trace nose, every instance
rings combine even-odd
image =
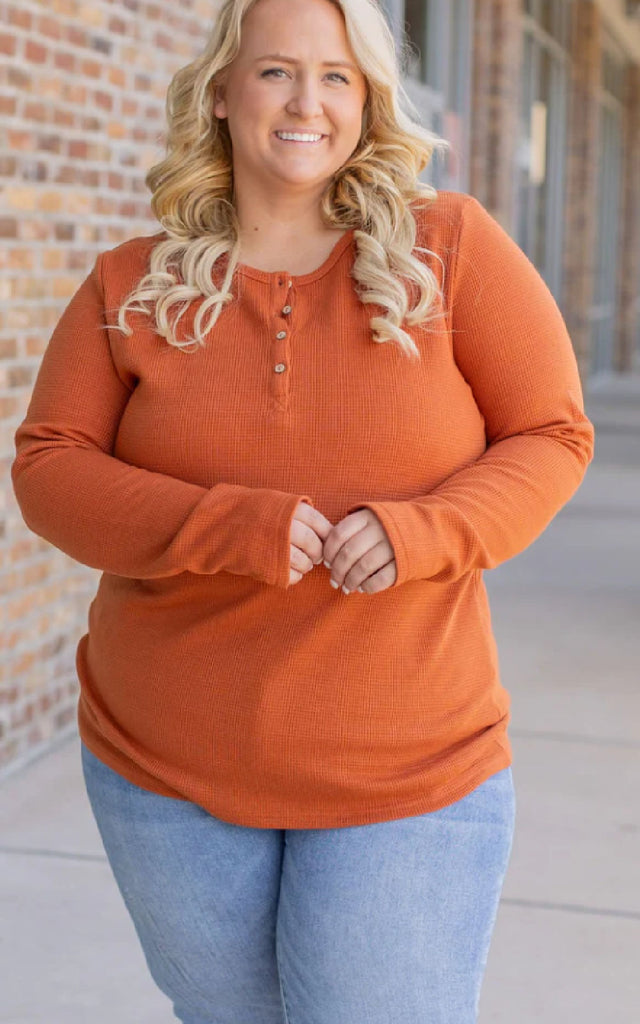
[[[292,94],[287,105],[287,110],[296,113],[302,117],[309,119],[323,114],[323,108],[320,93],[321,86],[314,78],[312,74],[297,76],[293,84]]]

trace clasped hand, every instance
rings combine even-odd
[[[392,586],[397,578],[397,569],[393,550],[381,522],[372,510],[364,508],[350,514],[334,525],[321,513],[306,502],[300,502],[295,511],[290,534],[291,558],[289,583],[296,583],[315,566],[323,562],[330,571],[330,582],[336,588],[341,587],[346,594],[359,590],[365,593],[374,593]]]

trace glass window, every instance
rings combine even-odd
[[[620,205],[622,185],[622,154],[624,149],[623,118],[625,92],[626,60],[611,38],[605,37],[605,46],[602,51],[600,109],[600,134],[598,180],[598,226],[596,244],[596,265],[594,279],[594,302],[591,316],[592,342],[591,346],[592,372],[607,371],[614,368],[618,304],[618,271],[620,256]]]
[[[547,33],[553,36],[555,34],[556,22],[555,10],[561,5],[555,0],[542,0],[538,14],[538,19],[541,26]]]
[[[470,25],[470,14],[468,0],[450,0],[449,53],[447,84],[447,105],[450,110],[460,112],[464,110],[466,99],[466,84],[471,72],[469,65],[468,40],[468,33]]]
[[[543,31],[556,40],[564,46],[568,44],[569,24],[571,3],[561,0],[525,0],[524,7],[524,13],[535,21]]]
[[[560,301],[562,286],[562,238],[563,218],[562,211],[565,173],[566,61],[545,33],[528,24],[524,36],[518,158],[518,242],[543,276],[555,297]],[[543,7],[537,6],[537,13],[541,18],[544,13]]]
[[[467,187],[469,171],[469,115],[471,82],[472,14],[472,0],[406,0],[404,7],[405,32],[413,57],[408,68],[408,75],[426,126],[449,141],[452,147],[447,156],[435,157],[429,176],[437,188],[463,189]]]
[[[609,51],[603,49],[602,60],[602,86],[605,91],[609,93],[621,103],[625,103],[625,67],[623,63],[615,58]]]
[[[411,44],[412,53],[407,68],[407,73],[423,82],[427,82],[427,27],[428,15],[427,4],[421,0],[406,0],[405,7],[405,18],[406,32]]]
[[[598,227],[596,249],[596,271],[594,277],[594,305],[592,315],[591,371],[595,372],[612,369],[614,364],[614,345],[616,326],[617,300],[617,277],[619,254],[619,236],[620,224],[619,209],[621,182],[622,123],[621,113],[602,102],[600,114],[600,133],[601,137],[598,192]]]

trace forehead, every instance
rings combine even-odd
[[[345,60],[356,64],[355,58],[348,41],[343,16],[339,8],[328,0],[258,0],[243,19],[239,57],[250,59],[255,59],[264,54],[283,54],[296,59],[316,60],[322,62]]]

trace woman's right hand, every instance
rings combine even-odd
[[[333,526],[325,516],[306,502],[301,501],[296,508],[290,529],[290,571],[289,584],[295,584],[316,565],[323,561],[323,543]]]

